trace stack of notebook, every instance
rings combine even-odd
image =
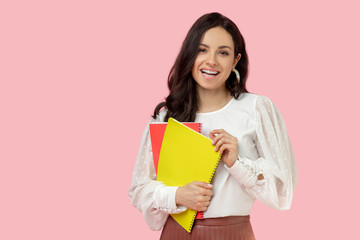
[[[201,134],[201,123],[181,123],[170,117],[167,123],[158,123],[150,124],[150,132],[155,169],[157,170],[157,180],[162,182],[168,186],[183,186],[194,181],[198,181],[210,183],[218,165],[221,157],[218,152],[214,152],[214,146],[211,144],[212,140],[202,135]],[[184,229],[190,233],[197,214],[194,210],[188,209],[181,213],[171,215]]]

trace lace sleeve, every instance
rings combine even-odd
[[[256,132],[256,146],[260,157],[255,160],[248,159],[240,156],[238,161],[230,168],[228,168],[230,172],[245,188],[250,195],[259,200],[266,205],[273,208],[282,210],[289,209],[291,204],[294,191],[297,181],[297,173],[294,153],[289,139],[284,121],[279,112],[271,101],[265,97],[259,96],[256,101],[255,108],[255,116],[254,116]],[[265,179],[259,180],[259,174],[262,174]]]

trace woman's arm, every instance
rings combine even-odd
[[[147,223],[152,230],[160,230],[163,226],[169,214],[182,212],[187,209],[184,207],[178,207],[175,201],[175,197],[178,187],[170,187],[166,186],[161,182],[156,180],[156,174],[153,161],[153,157],[151,149],[151,144],[149,132],[149,126],[147,126],[142,136],[139,151],[133,173],[131,186],[128,191],[129,196],[132,205],[136,207],[143,215]],[[155,122],[152,118],[149,123]]]
[[[294,153],[289,139],[284,121],[279,112],[271,101],[265,97],[259,96],[256,101],[255,106],[255,114],[254,118],[256,134],[256,146],[260,156],[258,159],[254,160],[249,159],[241,155],[238,151],[237,139],[232,136],[223,130],[214,130],[210,134],[216,149],[220,149],[220,153],[223,153],[223,159],[225,167],[246,190],[252,196],[258,199],[266,205],[276,209],[289,209],[291,204],[293,193],[296,185],[297,179],[296,165]]]

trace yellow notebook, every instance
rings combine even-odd
[[[172,118],[169,118],[165,132],[160,152],[158,169],[157,180],[161,181],[168,186],[183,186],[194,181],[200,181],[210,183],[218,165],[221,157],[219,153],[214,151],[214,146],[211,144],[212,140],[193,130]],[[190,233],[196,216],[196,211],[188,209],[181,213],[171,215],[184,229]]]

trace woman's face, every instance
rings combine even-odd
[[[235,67],[240,57],[240,53],[235,60],[234,45],[232,37],[226,30],[220,27],[214,27],[205,32],[200,42],[197,56],[194,63],[192,71],[192,75],[197,84],[198,91],[226,91],[225,83],[234,67]]]

